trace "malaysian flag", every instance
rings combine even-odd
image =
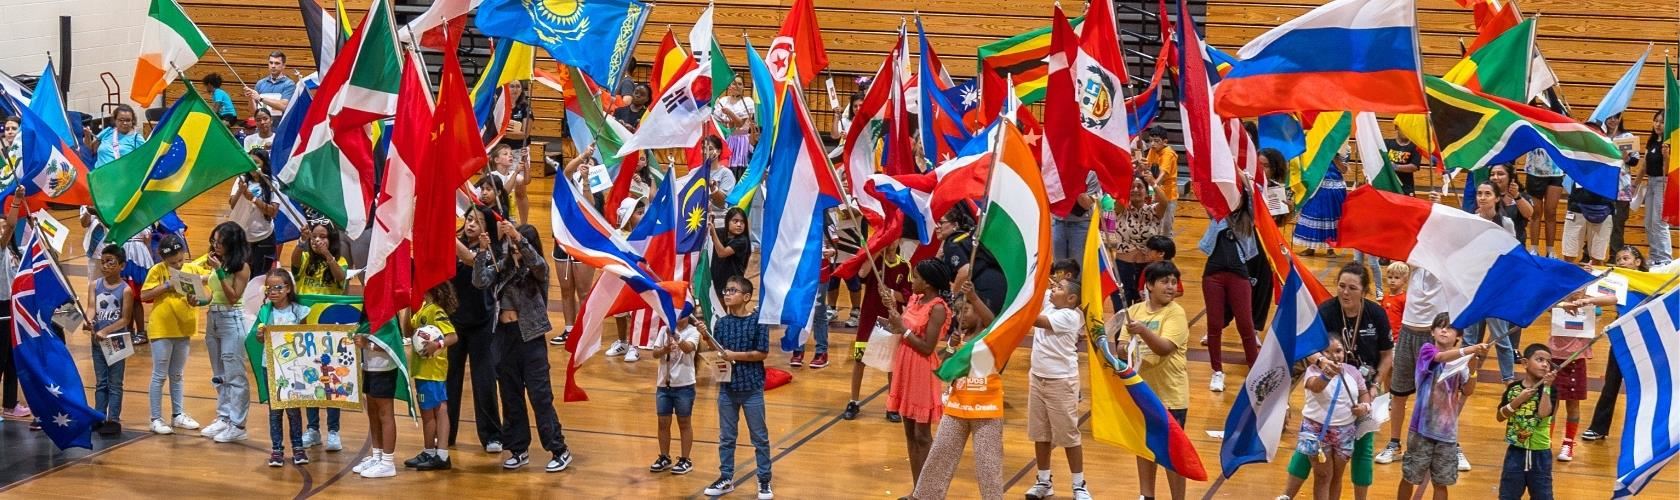
[[[21,388],[41,422],[42,431],[61,449],[77,447],[91,448],[91,429],[104,420],[104,415],[88,406],[82,380],[60,333],[56,332],[51,320],[56,309],[72,300],[70,289],[56,263],[47,252],[42,238],[32,226],[26,226],[24,236],[24,255],[12,283],[12,302],[14,359]]]

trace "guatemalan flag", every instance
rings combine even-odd
[[[1421,79],[1417,35],[1415,0],[1335,0],[1265,33],[1244,46],[1237,54],[1240,60],[1224,78],[1216,92],[1215,105],[1220,115],[1235,117],[1253,117],[1285,111],[1368,111],[1382,113],[1422,113],[1428,111]]]
[[[1344,205],[1344,216],[1339,225],[1340,246],[1423,268],[1441,280],[1446,309],[1453,319],[1453,326],[1461,329],[1490,317],[1506,320],[1525,327],[1564,297],[1594,279],[1590,273],[1564,261],[1531,255],[1514,236],[1482,217],[1450,207],[1399,194],[1380,191],[1368,185],[1350,192]]]
[[[1680,363],[1674,359],[1680,350],[1680,293],[1670,291],[1624,314],[1606,329],[1613,355],[1624,375],[1624,386],[1628,395],[1620,452],[1616,462],[1616,479],[1615,498],[1628,497],[1639,493],[1680,451],[1680,419],[1673,418],[1680,395]]]
[[[1230,478],[1241,465],[1257,462],[1269,462],[1276,453],[1287,415],[1291,389],[1294,385],[1290,367],[1302,359],[1328,347],[1328,334],[1317,313],[1317,305],[1303,280],[1313,279],[1310,275],[1304,276],[1291,268],[1283,287],[1270,335],[1264,341],[1254,364],[1226,420],[1224,428],[1225,438],[1221,444],[1220,459],[1223,477]]]
[[[30,226],[26,226],[24,234],[24,255],[12,282],[13,298],[11,302],[13,354],[21,387],[34,412],[41,420],[42,429],[60,450],[74,447],[91,448],[91,431],[93,426],[105,420],[105,416],[87,405],[83,382],[63,339],[53,331],[51,320],[56,309],[71,300],[72,295],[61,271],[46,251],[41,236]]]
[[[820,282],[821,250],[824,233],[825,211],[840,204],[842,196],[803,99],[802,89],[791,85],[784,93],[776,137],[770,155],[763,223],[759,314],[761,323],[787,325],[792,330],[804,327],[809,321]]]

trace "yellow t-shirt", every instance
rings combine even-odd
[[[1185,312],[1178,303],[1171,303],[1157,311],[1150,312],[1150,303],[1145,302],[1134,305],[1127,309],[1129,319],[1140,322],[1177,346],[1175,352],[1166,356],[1159,356],[1145,345],[1140,345],[1135,352],[1138,374],[1156,393],[1167,409],[1187,409],[1189,404],[1189,383],[1186,368],[1186,348],[1189,338],[1188,326]],[[1132,336],[1126,333],[1122,338],[1122,346],[1130,342]]]
[[[411,363],[415,380],[446,381],[448,367],[447,350],[439,350],[431,357],[421,357],[411,349]],[[414,330],[424,326],[434,326],[446,335],[455,334],[456,330],[445,311],[440,307],[427,301],[422,307],[411,316],[410,325]]]
[[[312,253],[306,252],[301,256],[299,268],[293,270],[296,278],[297,292],[304,295],[345,295],[347,288],[347,282],[333,282],[331,272],[325,265],[311,270],[311,263],[314,258]],[[339,257],[336,263],[342,269],[348,268],[348,263],[345,258]]]
[[[1157,150],[1150,150],[1146,157],[1146,162],[1151,166],[1159,167],[1158,185],[1163,197],[1169,202],[1178,200],[1178,196],[1176,180],[1178,173],[1178,155],[1170,145]]]
[[[189,338],[197,333],[197,312],[187,298],[171,289],[153,300],[146,327],[148,337],[152,339],[175,338]],[[151,289],[167,283],[170,275],[170,269],[167,263],[160,262],[151,268],[142,289]],[[193,263],[184,263],[181,270],[188,273],[206,274],[203,269]]]

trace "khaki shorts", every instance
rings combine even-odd
[[[1065,448],[1081,446],[1081,434],[1078,421],[1080,381],[1078,376],[1056,379],[1049,379],[1029,374],[1029,389],[1027,410],[1028,416],[1027,431],[1029,439],[1035,442],[1048,442],[1056,447]]]
[[[1583,254],[1583,245],[1586,245],[1586,253],[1593,259],[1600,262],[1608,260],[1609,241],[1612,227],[1611,219],[1607,218],[1602,222],[1595,224],[1587,221],[1584,215],[1577,213],[1567,213],[1565,219],[1562,240],[1564,258],[1577,259]]]

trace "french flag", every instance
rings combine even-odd
[[[1318,308],[1304,280],[1313,280],[1310,275],[1303,275],[1290,268],[1274,318],[1272,333],[1264,341],[1254,364],[1230,410],[1224,427],[1225,439],[1221,442],[1220,459],[1223,477],[1229,478],[1243,465],[1258,462],[1269,462],[1275,455],[1287,416],[1291,389],[1294,385],[1291,366],[1308,356],[1327,348],[1329,335],[1318,315]]]
[[[932,235],[931,224],[936,220],[931,207],[935,185],[929,177],[923,174],[917,174],[901,176],[890,176],[882,174],[873,174],[868,177],[869,185],[881,198],[899,209],[905,218],[915,223],[920,243],[925,244],[931,243]]]
[[[761,323],[803,328],[809,321],[820,282],[821,254],[826,210],[839,205],[842,197],[835,177],[803,99],[802,89],[790,85],[784,92],[774,143],[770,152],[763,223],[759,314]]]
[[[1499,318],[1525,327],[1568,294],[1592,281],[1592,274],[1564,261],[1534,256],[1516,238],[1501,227],[1475,214],[1408,196],[1380,191],[1366,185],[1349,194],[1344,205],[1344,216],[1339,225],[1339,245],[1423,268],[1441,280],[1446,309],[1452,315],[1454,328],[1463,328],[1488,318]]]
[[[1335,0],[1265,33],[1244,46],[1237,54],[1240,60],[1218,86],[1215,102],[1219,114],[1234,117],[1254,117],[1278,112],[1347,110],[1386,113],[1419,113],[1428,112],[1420,71],[1421,63],[1418,49],[1415,0]]]

